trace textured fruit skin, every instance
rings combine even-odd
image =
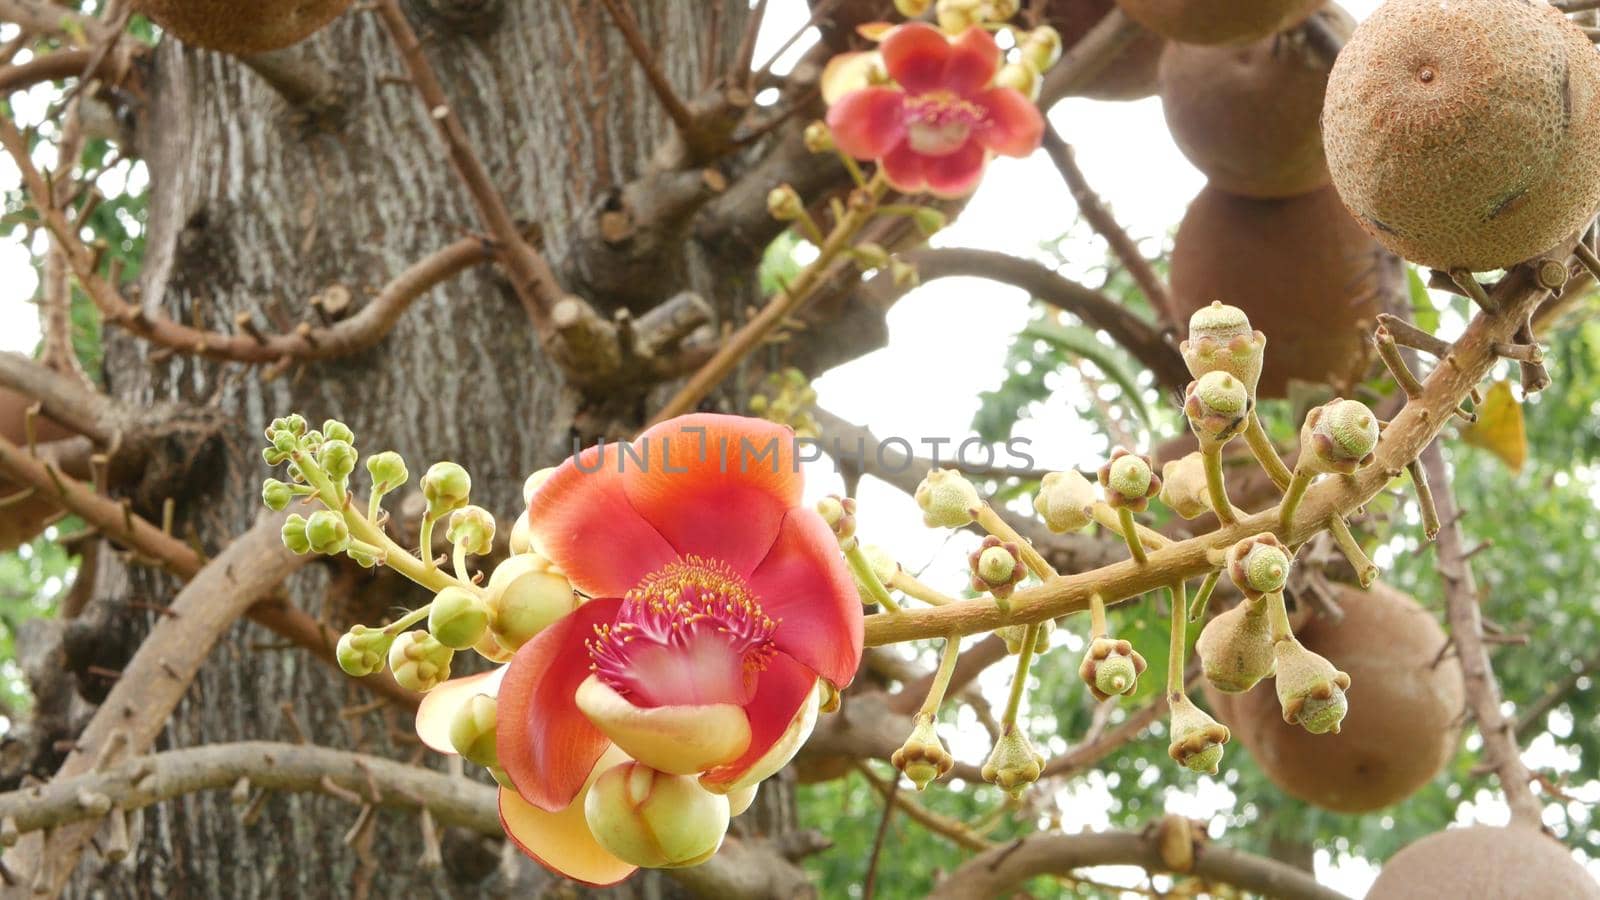
[[[1167,40],[1154,32],[1143,31],[1085,86],[1075,91],[1073,95],[1108,101],[1131,101],[1154,95],[1157,91],[1158,66]],[[1045,12],[1045,20],[1061,34],[1063,47],[1071,49],[1116,5],[1114,0],[1050,0]]]
[[[1425,267],[1482,271],[1502,268],[1546,252],[1588,221],[1600,204],[1600,90],[1600,57],[1582,31],[1549,5],[1521,0],[1390,0],[1359,26],[1339,57],[1330,76],[1322,126],[1328,163],[1340,196],[1364,226],[1395,252]]]
[[[136,0],[135,7],[184,43],[237,55],[258,54],[297,44],[336,18],[352,5],[353,0],[254,0],[245,4],[228,0]]]
[[[0,508],[0,552],[9,551],[41,534],[60,509],[38,491],[29,497]],[[0,436],[19,446],[26,446],[26,413],[34,401],[8,388],[0,388]],[[37,442],[42,443],[73,437],[73,433],[42,416],[35,418],[34,437]],[[0,499],[12,497],[21,490],[20,486],[0,479]]]
[[[1324,0],[1117,0],[1118,4],[1130,18],[1163,36],[1182,43],[1208,45],[1248,42],[1273,34],[1298,24],[1323,5]]]
[[[1341,585],[1335,597],[1346,617],[1337,625],[1323,619],[1310,620],[1298,633],[1305,646],[1350,673],[1355,688],[1339,733],[1316,735],[1284,722],[1273,684],[1264,681],[1246,694],[1228,695],[1205,686],[1207,702],[1272,782],[1289,795],[1322,808],[1345,813],[1369,812],[1401,802],[1432,779],[1453,758],[1458,746],[1460,710],[1464,707],[1464,686],[1458,661],[1451,655],[1434,664],[1446,639],[1434,616],[1409,597],[1380,583],[1368,592]]]
[[[1159,80],[1165,118],[1176,145],[1213,185],[1232,194],[1254,197],[1287,197],[1307,193],[1330,183],[1323,151],[1320,121],[1330,62],[1310,44],[1300,28],[1241,46],[1203,46],[1169,43],[1160,61]],[[1345,11],[1331,5],[1317,14],[1340,39],[1348,39],[1356,23]]]
[[[1403,269],[1347,213],[1331,187],[1288,199],[1240,198],[1208,185],[1190,205],[1175,239],[1171,264],[1171,321],[1187,323],[1194,312],[1216,300],[1244,309],[1254,327],[1266,335],[1265,362],[1257,397],[1274,398],[1286,396],[1289,378],[1340,385],[1361,378],[1371,358],[1370,330],[1385,301],[1403,290]]]
[[[1404,848],[1385,863],[1365,900],[1461,900],[1465,898],[1558,898],[1576,900],[1600,898],[1600,887],[1560,842],[1530,828],[1474,826],[1435,833]]]

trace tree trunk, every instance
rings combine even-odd
[[[152,177],[142,303],[180,320],[229,331],[238,312],[252,313],[261,327],[288,330],[319,315],[308,299],[331,289],[348,289],[356,308],[416,259],[480,229],[472,201],[453,169],[379,19],[356,9],[288,55],[302,74],[325,68],[337,86],[337,103],[294,108],[240,60],[165,42],[157,55],[138,140]],[[485,264],[418,299],[382,344],[357,356],[295,368],[268,382],[259,371],[182,356],[151,362],[145,346],[121,336],[109,339],[106,380],[117,397],[140,403],[179,400],[210,405],[229,417],[224,449],[192,473],[176,502],[178,530],[191,528],[212,551],[249,526],[259,509],[261,431],[272,417],[299,410],[314,422],[335,416],[353,427],[362,451],[399,450],[416,477],[435,459],[454,458],[473,472],[475,501],[513,522],[524,476],[569,454],[587,403],[561,380],[499,270]],[[414,0],[408,8],[459,118],[514,215],[540,230],[544,251],[558,272],[572,272],[573,237],[613,191],[643,173],[670,125],[601,4],[530,0]],[[226,796],[213,793],[146,811],[131,858],[114,866],[86,852],[68,895],[88,897],[279,897],[537,894],[537,883],[508,881],[476,842],[446,842],[447,870],[433,876],[419,869],[419,822],[386,812],[347,846],[356,808],[325,796],[271,796],[250,825]],[[260,629],[241,623],[219,645],[167,728],[164,747],[248,739],[299,740],[411,759],[410,713],[392,706],[340,715],[373,697],[301,650],[277,648]],[[687,97],[732,63],[748,13],[746,3],[631,0],[634,14],[669,78]],[[290,584],[293,601],[342,629],[355,621],[375,624],[425,600],[419,591],[339,565],[318,563]],[[708,253],[686,237],[641,294],[661,300],[693,286],[726,311],[752,302],[754,259]],[[770,832],[790,828],[790,799],[775,779],[755,819]],[[127,572],[133,595],[164,603],[176,584],[145,568]],[[638,427],[647,413],[641,405],[605,420],[613,431]],[[659,897],[663,882],[645,877],[623,892]],[[598,306],[639,305],[639,298],[588,297]]]

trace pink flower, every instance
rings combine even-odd
[[[448,683],[427,696],[417,727],[429,746],[448,748],[446,711],[477,693],[498,693],[496,748],[500,765],[515,790],[501,790],[501,816],[508,835],[528,854],[566,877],[598,885],[620,882],[636,868],[597,841],[583,811],[588,790],[606,770],[631,759],[672,776],[693,776],[711,794],[750,796],[755,785],[787,764],[816,723],[819,677],[842,687],[851,681],[862,657],[862,604],[833,534],[816,511],[800,506],[802,483],[791,430],[756,419],[693,414],[654,427],[633,444],[593,447],[560,466],[531,499],[529,513],[533,546],[591,599],[526,642],[504,670]]]
[[[1036,106],[1016,89],[991,86],[1002,62],[1002,53],[989,32],[974,26],[953,40],[929,24],[914,22],[894,27],[879,45],[884,67],[897,86],[867,86],[844,95],[831,108],[826,119],[838,148],[854,158],[877,160],[890,184],[906,193],[926,190],[943,197],[961,197],[975,189],[991,154],[1024,157],[1039,147],[1045,122]]]

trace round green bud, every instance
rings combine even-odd
[[[1358,401],[1337,399],[1310,412],[1302,429],[1302,459],[1319,471],[1351,474],[1369,462],[1378,442],[1380,432],[1376,417],[1368,407]]]
[[[1246,425],[1251,403],[1250,393],[1243,382],[1228,372],[1219,370],[1206,373],[1187,386],[1184,410],[1193,431],[1204,447],[1223,444],[1240,433]]]
[[[1034,499],[1034,509],[1050,530],[1055,533],[1076,532],[1088,526],[1093,520],[1093,511],[1098,498],[1093,485],[1081,474],[1075,470],[1045,473],[1038,493]]]
[[[908,19],[920,18],[932,5],[932,0],[894,0],[895,9],[904,17]]]
[[[384,451],[367,458],[366,465],[375,491],[386,493],[403,485],[409,480],[409,472],[403,458],[396,451]]]
[[[674,868],[698,865],[711,857],[720,847],[732,815],[728,797],[706,791],[693,776],[671,775],[630,760],[606,771],[592,784],[584,803],[585,819],[597,843],[625,862],[647,868]]]
[[[441,643],[426,631],[418,630],[404,633],[395,638],[389,650],[389,665],[396,681],[401,687],[418,692],[426,692],[449,679],[453,651]]]
[[[279,431],[272,437],[272,446],[281,453],[288,454],[299,448],[300,442],[300,438],[293,434],[287,431]]]
[[[1024,59],[1030,63],[1040,72],[1046,72],[1055,65],[1062,55],[1063,43],[1060,33],[1052,27],[1045,25],[1031,30],[1021,42],[1021,51]]]
[[[769,214],[776,220],[782,222],[795,221],[802,217],[805,212],[804,203],[793,187],[787,184],[782,184],[770,191],[767,200],[767,207]]]
[[[1079,676],[1097,700],[1104,701],[1114,696],[1130,694],[1135,690],[1140,676],[1147,667],[1147,662],[1129,641],[1100,636],[1091,640],[1079,668]]]
[[[1045,758],[1035,750],[1024,733],[1013,726],[1001,736],[981,770],[982,778],[1018,798],[1026,787],[1038,780],[1043,770]]]
[[[489,617],[489,626],[499,643],[511,651],[519,648],[551,624],[570,613],[577,607],[579,600],[568,580],[561,573],[550,571],[550,562],[533,552],[510,557],[495,568],[485,588],[485,604]]]
[[[333,555],[341,553],[348,548],[350,541],[349,528],[342,515],[330,510],[319,510],[311,515],[305,522],[304,533],[312,551],[319,554]]]
[[[975,487],[958,471],[951,469],[934,469],[928,474],[915,490],[914,499],[924,514],[924,523],[929,527],[963,527],[974,521],[975,514],[982,502]]]
[[[298,555],[303,555],[311,551],[311,546],[306,533],[307,520],[299,514],[289,514],[282,528],[281,533],[282,540],[286,548]]]
[[[806,128],[803,135],[804,144],[810,153],[824,153],[832,151],[835,147],[832,134],[825,122],[818,120],[810,123]]]
[[[452,718],[449,735],[452,746],[463,759],[486,768],[493,768],[499,765],[496,743],[497,702],[495,698],[479,694],[470,698],[458,708]]]
[[[1014,554],[1001,545],[985,549],[980,555],[977,570],[978,575],[991,584],[1004,582],[1010,579],[1018,560]]]
[[[1037,100],[1043,79],[1040,71],[1026,58],[1018,62],[1008,64],[1002,67],[995,80],[995,87],[1010,88],[1017,91],[1030,100]]]
[[[1096,686],[1101,693],[1111,696],[1124,694],[1137,682],[1138,674],[1131,658],[1120,655],[1114,655],[1109,657],[1096,667],[1095,676]]]
[[[432,601],[429,618],[429,630],[440,643],[454,650],[471,649],[486,633],[488,625],[488,614],[483,602],[470,591],[464,588],[452,586],[440,591]]]
[[[830,495],[817,502],[816,510],[841,542],[845,542],[854,537],[856,530],[856,504],[853,499]]]
[[[276,479],[267,479],[263,484],[262,497],[264,505],[272,511],[284,511],[293,500],[295,495],[291,486]]]
[[[1159,495],[1162,503],[1185,519],[1193,519],[1210,511],[1210,499],[1203,455],[1198,451],[1194,451],[1177,460],[1165,463],[1162,472],[1162,487]]]
[[[1273,534],[1264,533],[1239,541],[1227,551],[1227,569],[1230,577],[1243,594],[1253,600],[1267,594],[1278,593],[1284,589],[1292,564],[1288,550]]]
[[[918,715],[911,736],[891,756],[891,762],[911,780],[918,791],[924,790],[929,783],[947,773],[954,766],[954,759],[942,743],[937,734],[932,716]]]
[[[1285,721],[1290,724],[1299,724],[1312,734],[1337,733],[1348,709],[1346,694],[1351,685],[1350,675],[1335,668],[1329,660],[1306,648],[1297,640],[1290,638],[1277,641],[1274,647],[1276,671],[1275,685]]]
[[[1112,462],[1107,487],[1128,499],[1142,498],[1146,495],[1153,477],[1153,472],[1148,462],[1141,457],[1130,454],[1118,458]]]
[[[482,555],[489,553],[493,548],[493,542],[496,531],[495,518],[486,510],[481,507],[468,505],[451,513],[447,536],[452,545],[463,545],[467,554]]]
[[[1264,360],[1265,336],[1253,330],[1246,314],[1238,308],[1215,302],[1196,311],[1190,319],[1188,338],[1180,343],[1180,351],[1192,375],[1197,379],[1212,371],[1225,371],[1240,379],[1253,396],[1260,378]]]
[[[342,440],[335,439],[325,441],[318,450],[318,460],[326,472],[335,482],[343,483],[354,471],[358,457],[357,452],[351,444]]]
[[[427,470],[421,481],[422,492],[428,504],[430,516],[438,517],[466,505],[470,495],[472,485],[470,476],[460,464],[445,461],[436,463]]]
[[[279,450],[274,446],[268,446],[262,450],[262,458],[267,465],[274,467],[283,463],[288,459],[288,454]]]
[[[346,424],[334,419],[329,419],[324,422],[321,430],[326,440],[337,440],[353,445],[355,440],[352,430]]]
[[[365,677],[382,670],[393,638],[380,629],[372,629],[362,625],[357,625],[340,637],[336,650],[336,659],[342,670],[351,677]]]
[[[921,234],[925,237],[930,237],[944,229],[948,224],[949,218],[943,211],[930,207],[920,206],[914,208],[911,213],[911,218]]]
[[[1231,737],[1229,730],[1199,708],[1186,696],[1180,694],[1170,705],[1171,714],[1169,754],[1173,760],[1188,769],[1197,773],[1216,774],[1223,755],[1223,746]]]

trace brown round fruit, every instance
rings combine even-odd
[[[1140,34],[1084,86],[1072,91],[1070,95],[1110,101],[1124,101],[1140,99],[1157,93],[1157,70],[1166,40],[1159,35],[1141,28]],[[1116,5],[1114,0],[1051,0],[1045,11],[1046,21],[1060,33],[1063,46],[1070,51]]]
[[[1600,886],[1559,841],[1531,828],[1474,826],[1451,829],[1431,835],[1402,849],[1384,865],[1365,900],[1460,900],[1464,898],[1561,898],[1565,900],[1600,898]]]
[[[1323,116],[1325,148],[1333,181],[1348,208],[1384,244],[1415,263],[1439,269],[1494,270],[1545,253],[1588,222],[1600,203],[1600,54],[1581,30],[1548,4],[1514,0],[1389,0],[1357,28],[1332,69]]]
[[[298,43],[336,18],[352,5],[353,0],[257,0],[241,3],[230,0],[136,0],[136,8],[184,43],[236,55],[253,55],[279,49]]]
[[[1285,397],[1290,378],[1342,387],[1363,377],[1371,356],[1370,328],[1390,295],[1404,290],[1403,268],[1348,215],[1331,186],[1289,199],[1244,199],[1208,185],[1190,205],[1175,239],[1171,262],[1171,321],[1187,323],[1194,312],[1216,300],[1242,308],[1267,339],[1264,370],[1257,393],[1262,397]]]
[[[1398,803],[1424,786],[1453,758],[1458,744],[1458,722],[1464,703],[1464,684],[1459,664],[1453,656],[1439,657],[1447,639],[1435,618],[1407,595],[1380,584],[1367,591],[1339,585],[1336,598],[1345,616],[1338,624],[1325,619],[1309,619],[1296,634],[1304,645],[1349,673],[1353,687],[1346,716],[1338,734],[1311,735],[1303,728],[1285,723],[1273,685],[1264,682],[1245,694],[1229,695],[1205,686],[1207,701],[1273,783],[1289,795],[1322,808],[1345,813],[1368,812]]]
[[[1130,18],[1163,36],[1182,43],[1208,45],[1248,42],[1268,36],[1298,24],[1323,5],[1324,0],[1117,0],[1118,4]]]
[[[0,508],[0,552],[9,551],[39,535],[60,513],[60,508],[36,491],[27,497],[10,501]],[[20,447],[27,444],[26,413],[34,402],[18,392],[0,387],[0,437]],[[69,438],[74,434],[53,421],[40,416],[35,419],[33,439],[41,443]],[[19,496],[22,489],[19,485],[0,479],[0,502]]]
[[[1302,27],[1243,46],[1219,47],[1169,43],[1160,60],[1160,88],[1166,122],[1179,149],[1216,187],[1234,194],[1256,197],[1287,197],[1306,193],[1328,184],[1330,178],[1323,153],[1320,120],[1331,57],[1324,57]],[[1347,40],[1356,22],[1338,6],[1330,5],[1314,16],[1322,27]]]

